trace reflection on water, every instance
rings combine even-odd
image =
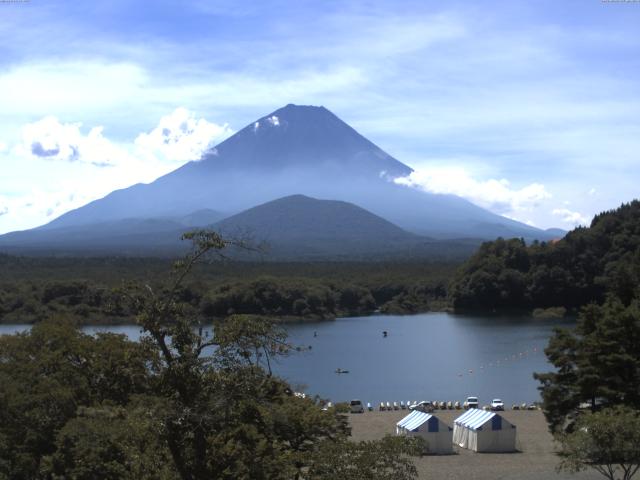
[[[312,348],[279,361],[273,369],[296,386],[306,386],[306,391],[336,401],[358,398],[366,402],[422,400],[462,400],[470,395],[479,396],[481,404],[489,403],[493,397],[502,398],[507,405],[538,400],[537,384],[532,377],[533,372],[549,371],[550,367],[543,352],[554,326],[572,326],[566,321],[533,319],[526,317],[498,317],[455,315],[443,313],[429,313],[409,316],[376,316],[345,318],[330,322],[317,322],[286,325],[291,341],[295,344]],[[126,334],[134,340],[140,337],[139,327],[130,326],[86,327],[86,332],[109,331]],[[0,325],[0,333],[11,333],[27,329],[26,325]],[[337,368],[349,370],[349,374],[335,374]],[[388,331],[388,337],[383,337],[382,331]]]

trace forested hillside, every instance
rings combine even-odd
[[[593,220],[589,228],[578,228],[570,232],[561,240],[550,242],[535,242],[528,246],[521,240],[515,239],[507,240],[501,239],[483,244],[477,253],[458,270],[450,287],[450,298],[454,308],[461,310],[466,309],[536,308],[563,307],[574,310],[591,302],[602,303],[607,294],[616,295],[627,306],[637,294],[640,281],[640,201],[636,200],[617,209],[599,214]]]
[[[412,313],[445,308],[447,287],[457,264],[421,263],[294,263],[215,262],[198,267],[179,293],[181,301],[187,302],[203,317],[224,317],[233,313],[257,314],[281,318],[329,319],[337,316],[369,314],[377,310],[392,313]],[[82,323],[128,323],[134,321],[120,290],[129,282],[145,283],[156,289],[162,288],[156,280],[167,275],[169,269],[166,261],[158,259],[87,258],[35,258],[0,255],[0,323],[33,323],[57,314],[64,314]]]

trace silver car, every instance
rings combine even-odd
[[[434,406],[431,401],[421,401],[421,402],[414,404],[410,405],[409,408],[411,410],[416,410],[429,413],[433,411],[435,407]]]

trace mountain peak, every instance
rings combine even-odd
[[[290,103],[260,118],[248,126],[244,129],[252,129],[254,134],[262,133],[270,127],[285,127],[280,130],[280,134],[291,133],[298,133],[302,126],[311,126],[315,129],[325,129],[332,125],[334,132],[339,129],[347,130],[351,133],[359,134],[335,115],[323,106],[305,105],[298,105]],[[294,132],[288,132],[295,123]]]
[[[273,113],[286,111],[299,110],[307,111],[311,112],[316,111],[329,112],[324,106],[308,105],[299,105],[290,103],[280,108]]]
[[[411,168],[396,160],[363,136],[323,106],[299,105],[289,104],[256,120],[216,147],[216,154],[205,157],[204,162],[198,162],[190,168],[199,169],[198,165],[221,170],[244,168],[254,170],[268,170],[272,172],[287,169],[313,168],[319,171],[325,170],[331,176],[338,172],[362,178],[379,178],[381,171],[391,176],[405,176],[412,172]]]

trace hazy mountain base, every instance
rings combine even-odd
[[[181,298],[190,304],[202,318],[224,317],[230,313],[250,313],[276,317],[281,320],[316,320],[348,315],[366,315],[377,311],[389,313],[413,313],[447,309],[447,286],[458,264],[427,262],[367,262],[261,263],[220,261],[198,267],[181,293]],[[130,323],[133,315],[127,309],[118,288],[132,281],[149,284],[153,288],[161,288],[154,280],[166,276],[170,265],[166,260],[151,258],[71,258],[19,257],[0,255],[0,323],[34,323],[55,314],[64,314],[84,324]]]
[[[260,242],[260,252],[235,251],[231,248],[227,256],[233,260],[249,262],[346,262],[408,262],[413,260],[421,262],[460,262],[470,257],[482,242],[478,239],[424,240],[405,242],[401,245],[375,241],[368,245],[357,241],[340,243],[334,242],[323,242],[317,239],[307,241],[304,245],[291,242]],[[113,256],[134,258],[155,257],[167,261],[186,252],[179,239],[182,231],[172,231],[156,235],[152,241],[145,236],[123,238],[121,248],[115,248],[116,242],[105,244],[98,240],[89,242],[82,240],[61,244],[53,242],[34,245],[16,244],[0,246],[0,253],[17,256],[74,258],[88,258]]]
[[[468,258],[482,241],[478,239],[458,239],[436,240],[411,233],[366,210],[348,202],[315,199],[301,195],[293,195],[254,207],[209,226],[202,224],[201,228],[208,228],[221,233],[228,238],[238,239],[261,248],[248,250],[242,249],[228,249],[224,254],[236,259],[274,261],[292,260],[301,261],[379,261],[385,259],[461,260]],[[15,232],[0,236],[0,250],[16,254],[66,256],[99,255],[176,257],[186,253],[186,244],[180,240],[184,231],[195,229],[171,219],[125,219],[88,225],[38,229],[33,231]],[[211,219],[212,215],[193,214],[187,217],[192,221]]]

